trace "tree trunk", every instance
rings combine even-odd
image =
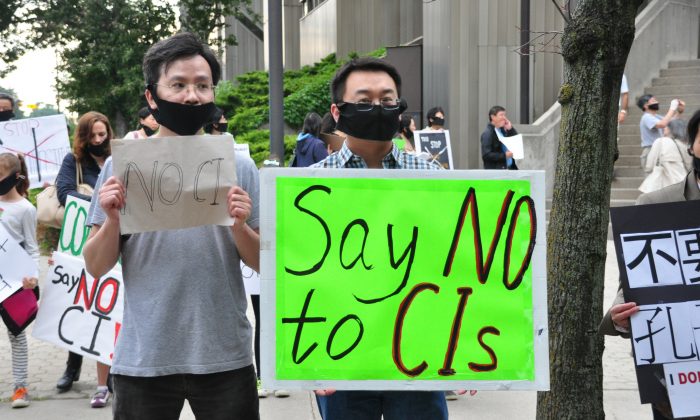
[[[116,138],[122,138],[127,133],[128,129],[127,123],[126,119],[121,111],[117,110],[114,115],[113,120],[112,118],[113,128],[112,126]]]
[[[565,80],[560,92],[559,101],[562,105],[559,148],[548,234],[548,286],[550,361],[550,391],[538,393],[537,419],[603,419],[602,370],[603,337],[596,333],[602,314],[602,307],[611,178],[616,148],[618,102],[621,79],[635,30],[634,23],[636,11],[642,0],[581,0],[566,26],[562,39],[562,52],[565,64]]]

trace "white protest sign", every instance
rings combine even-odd
[[[235,153],[230,136],[184,136],[168,138],[152,138],[141,140],[114,140],[112,146],[112,156],[114,164],[114,175],[122,181],[126,190],[126,205],[121,211],[120,224],[121,234],[127,234],[159,230],[178,229],[211,224],[229,226],[233,224],[233,219],[229,216],[227,208],[227,194],[230,188],[236,184]]]
[[[696,348],[694,331],[692,323],[691,312],[694,302],[675,303],[652,305],[641,305],[638,313],[634,314],[631,318],[635,359],[637,365],[644,365],[670,363],[698,360],[698,354]]]
[[[12,120],[0,123],[0,152],[24,153],[32,188],[41,187],[46,183],[53,183],[60,168],[65,155],[70,152],[66,119],[62,114],[43,117]]]
[[[250,153],[249,144],[245,143],[235,143],[234,147],[235,151],[235,153],[245,155],[243,156],[250,157]]]
[[[38,273],[36,264],[31,257],[9,233],[2,223],[0,223],[0,303],[22,287],[22,279],[25,277],[36,277]]]
[[[516,134],[516,135],[505,137],[499,137],[499,139],[513,154],[513,159],[524,159],[524,153],[523,138],[521,134]]]
[[[700,415],[700,404],[698,404],[698,395],[700,395],[700,362],[694,361],[692,362],[664,364],[664,374],[666,381],[666,386],[671,404],[674,418],[681,418]]]
[[[621,235],[621,241],[625,263],[625,267],[631,288],[683,284],[683,280],[680,267],[677,263],[676,242],[673,231],[660,231],[648,233]]]
[[[114,350],[114,345],[121,326],[123,313],[123,285],[121,272],[114,269],[100,279],[95,279],[85,271],[83,259],[55,251],[52,258],[54,262],[51,266],[43,283],[41,302],[34,326],[32,335],[36,338],[110,365]]]
[[[260,277],[259,273],[254,270],[241,261],[240,263],[242,275],[246,292],[246,294],[251,295],[260,295]]]

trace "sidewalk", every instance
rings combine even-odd
[[[89,400],[96,386],[95,362],[85,358],[80,381],[75,383],[72,390],[63,394],[56,393],[55,383],[64,370],[67,352],[44,342],[39,341],[29,336],[29,390],[33,400],[29,408],[11,410],[9,402],[12,391],[11,356],[5,326],[0,321],[0,403],[0,419],[34,420],[43,419],[68,419],[72,420],[93,419],[111,419],[111,409],[90,409]],[[650,407],[640,405],[629,341],[615,337],[606,337],[604,359],[604,401],[607,419],[651,419]],[[482,420],[519,419],[534,419],[536,408],[536,392],[512,391],[480,391],[474,396],[462,396],[456,401],[447,402],[451,419],[478,419]],[[320,419],[313,395],[306,391],[294,391],[289,398],[281,399],[270,397],[260,400],[261,420],[305,420]],[[605,308],[611,303],[617,290],[618,274],[612,241],[608,241],[608,259],[606,263]],[[187,405],[180,419],[192,420],[193,416]],[[41,282],[47,269],[45,256],[42,260]]]

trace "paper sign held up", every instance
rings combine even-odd
[[[41,302],[32,333],[33,337],[50,343],[109,365],[113,357],[115,342],[121,326],[123,313],[123,286],[121,270],[112,270],[100,279],[95,279],[85,270],[84,261],[80,258],[66,254],[55,252],[52,257],[54,264],[50,267],[43,284]]]
[[[0,223],[0,303],[22,287],[22,279],[25,277],[36,277],[38,274],[36,264],[31,257],[9,233],[2,223]]]
[[[235,159],[233,140],[230,136],[184,136],[169,138],[152,138],[141,140],[114,140],[112,147],[115,176],[123,182],[126,189],[126,206],[121,210],[120,225],[122,234],[159,230],[176,229],[212,224],[231,226],[234,220],[228,214],[226,203],[228,190],[236,184]]]
[[[29,118],[0,122],[0,153],[8,152],[16,154],[22,152],[25,156],[25,161],[29,174],[31,188],[43,187],[44,183],[53,183],[60,168],[64,158],[71,150],[68,138],[67,122],[64,116],[62,114],[36,118]]]

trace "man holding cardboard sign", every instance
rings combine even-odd
[[[259,419],[255,372],[252,363],[251,329],[246,317],[246,298],[240,268],[240,260],[257,271],[259,266],[258,208],[259,187],[257,169],[250,158],[235,155],[235,168],[238,185],[230,188],[218,208],[234,219],[233,226],[205,225],[124,235],[120,229],[121,210],[125,207],[127,187],[122,179],[113,176],[112,160],[106,162],[95,190],[87,222],[93,226],[84,251],[87,270],[96,277],[103,276],[121,257],[125,290],[124,323],[117,341],[112,368],[114,376],[114,419],[178,418],[186,398],[196,417],[210,419]],[[191,33],[180,33],[153,45],[144,56],[145,96],[161,130],[155,137],[166,143],[180,141],[171,137],[195,135],[209,121],[214,110],[214,87],[220,77],[220,66],[211,50]],[[151,177],[143,185],[153,185],[156,171],[142,175]]]
[[[337,122],[337,129],[348,135],[340,151],[313,166],[324,168],[428,169],[441,169],[438,165],[398,150],[391,140],[398,129],[400,115],[406,108],[405,102],[400,99],[401,79],[396,69],[384,61],[371,58],[360,58],[347,63],[337,72],[331,83],[332,106],[331,113]],[[447,419],[448,415],[444,392],[434,391],[347,391],[317,390],[319,408],[324,420],[355,419],[412,419]]]

